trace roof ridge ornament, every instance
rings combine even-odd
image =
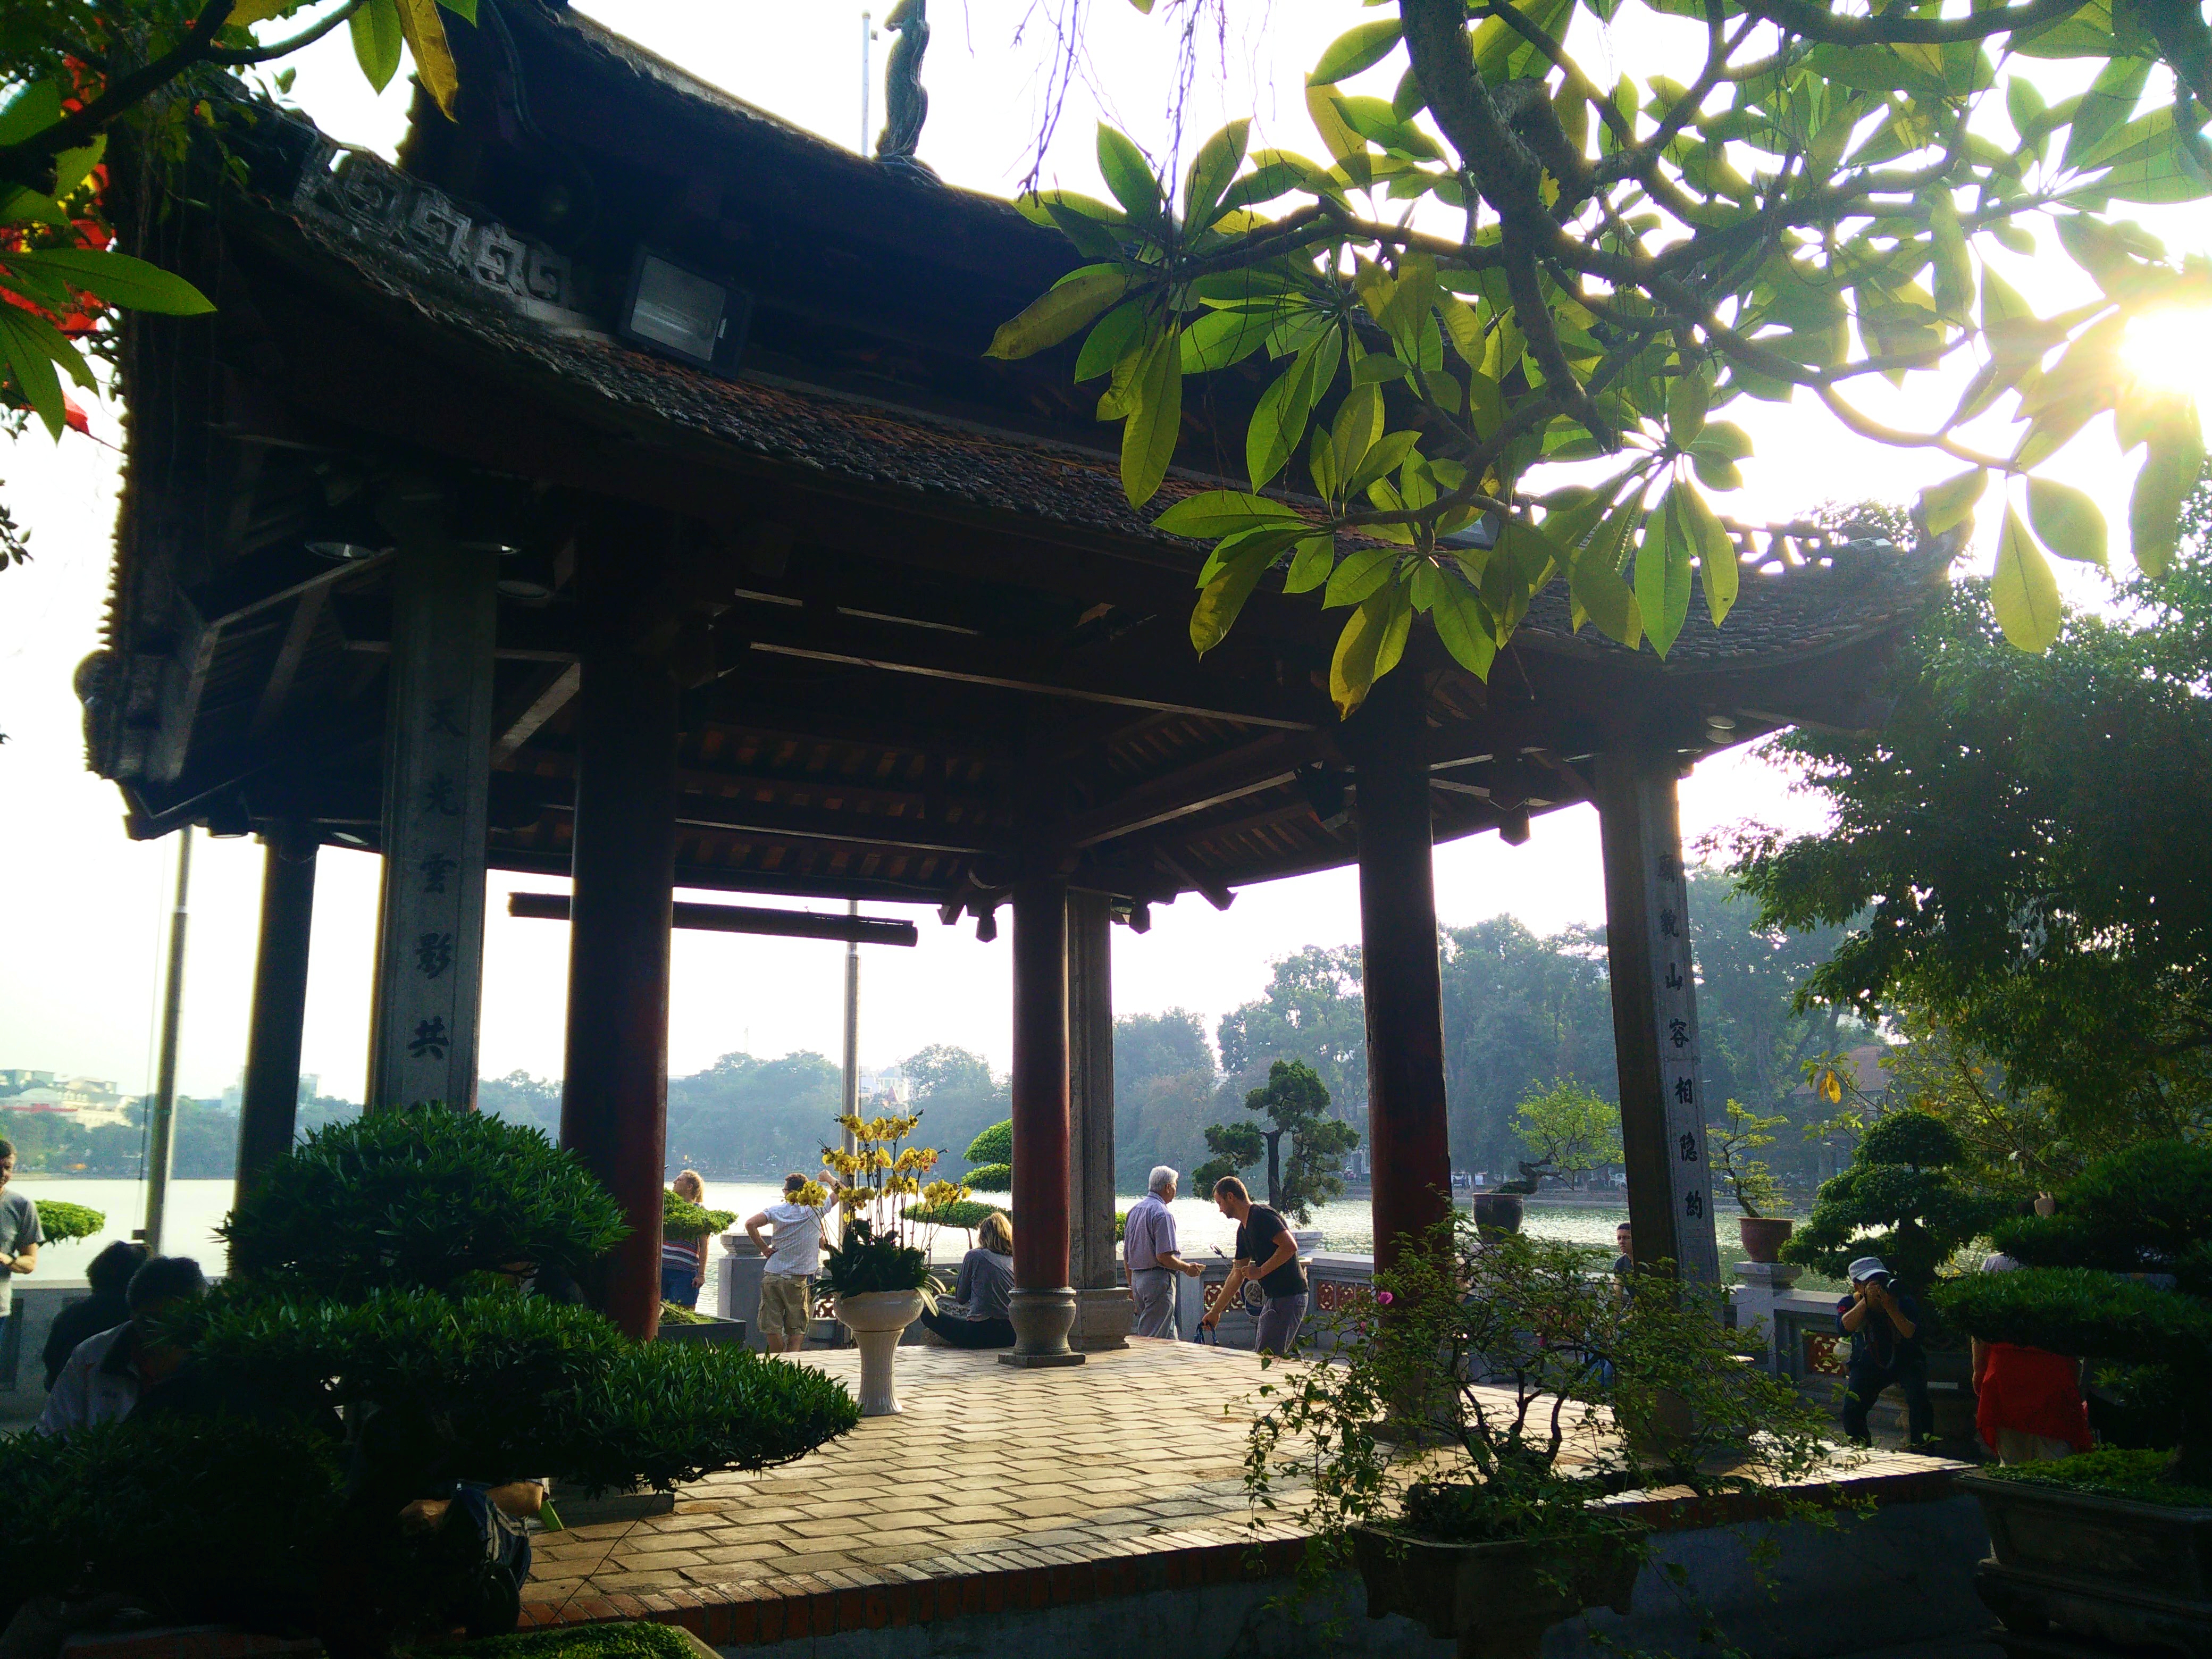
[[[886,122],[877,143],[876,159],[888,169],[920,182],[941,184],[934,171],[917,157],[919,138],[927,117],[928,99],[921,80],[922,62],[930,38],[925,0],[899,0],[883,26],[899,36],[888,55],[885,68]]]

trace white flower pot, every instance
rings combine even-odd
[[[863,1417],[897,1414],[902,1409],[895,1392],[894,1357],[903,1331],[918,1318],[924,1304],[921,1291],[874,1292],[838,1297],[835,1306],[838,1319],[853,1333],[861,1357],[859,1407]]]

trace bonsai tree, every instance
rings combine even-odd
[[[1945,1286],[1940,1300],[1944,1315],[1974,1337],[2081,1355],[2130,1368],[2127,1391],[2140,1403],[2162,1407],[2172,1425],[2170,1457],[2107,1451],[2018,1470],[2021,1479],[2040,1475],[2075,1484],[2106,1484],[2153,1498],[2180,1486],[2166,1501],[2203,1503],[2212,1483],[2212,1146],[2175,1140],[2154,1140],[2103,1158],[2061,1190],[2053,1216],[2014,1218],[1991,1230],[1996,1247],[2022,1265],[2018,1272],[1968,1276]]]
[[[1010,1119],[994,1125],[979,1133],[969,1144],[964,1156],[971,1166],[963,1179],[963,1184],[973,1189],[1012,1192],[1012,1126]]]
[[[1776,1142],[1771,1130],[1789,1121],[1785,1115],[1759,1115],[1731,1097],[1726,1103],[1727,1124],[1707,1126],[1709,1155],[1714,1175],[1729,1188],[1745,1217],[1758,1218],[1771,1216],[1782,1202],[1781,1186],[1765,1161],[1750,1158],[1749,1154]]]
[[[737,1218],[734,1212],[709,1209],[685,1199],[671,1189],[664,1189],[663,1237],[677,1241],[694,1241],[725,1232],[733,1226]]]
[[[1534,1194],[1546,1176],[1563,1178],[1618,1162],[1622,1158],[1619,1108],[1583,1086],[1565,1079],[1556,1079],[1550,1090],[1531,1094],[1519,1103],[1514,1131],[1534,1157],[1519,1162],[1522,1179],[1501,1185],[1502,1191]]]
[[[442,1630],[483,1571],[476,1535],[404,1531],[399,1510],[467,1480],[489,1485],[541,1474],[592,1491],[646,1485],[666,1488],[721,1469],[767,1468],[802,1455],[858,1421],[850,1395],[820,1372],[772,1363],[737,1346],[634,1343],[596,1312],[528,1292],[526,1281],[550,1268],[577,1276],[623,1235],[619,1209],[580,1164],[532,1128],[429,1103],[325,1127],[272,1168],[221,1229],[231,1249],[232,1278],[169,1323],[242,1418],[133,1418],[91,1433],[0,1442],[0,1479],[82,1487],[34,1544],[0,1562],[0,1616],[34,1593],[115,1591],[183,1621],[215,1617],[315,1632],[333,1656],[384,1654],[396,1640]],[[501,1621],[495,1602],[466,1620],[480,1633]],[[214,1528],[224,1541],[213,1570],[204,1543]]]
[[[1929,1113],[1906,1109],[1881,1118],[1867,1129],[1848,1168],[1820,1186],[1812,1213],[1781,1250],[1784,1259],[1839,1279],[1853,1257],[1878,1255],[1897,1276],[1916,1288],[1928,1288],[1955,1252],[1984,1233],[2008,1208],[2008,1200],[1977,1194],[1964,1181],[1966,1152],[1955,1130]]]
[[[1268,1206],[1305,1224],[1310,1223],[1312,1206],[1340,1195],[1346,1188],[1340,1173],[1342,1156],[1357,1146],[1360,1137],[1350,1126],[1327,1115],[1330,1097],[1317,1073],[1302,1060],[1276,1060],[1270,1067],[1267,1086],[1247,1093],[1245,1109],[1266,1115],[1274,1127],[1264,1128],[1249,1121],[1206,1127],[1204,1136],[1212,1157],[1192,1173],[1193,1191],[1205,1194],[1215,1182],[1267,1159]],[[1287,1137],[1291,1146],[1286,1167],[1281,1155],[1281,1142]]]
[[[38,1201],[40,1228],[49,1246],[97,1236],[105,1228],[106,1218],[105,1212],[87,1206],[63,1200],[42,1199]]]
[[[1626,1297],[1572,1243],[1482,1231],[1463,1211],[1376,1278],[1374,1300],[1346,1316],[1334,1361],[1297,1366],[1268,1391],[1273,1402],[1251,1428],[1245,1482],[1255,1508],[1273,1508],[1281,1487],[1301,1494],[1298,1520],[1312,1538],[1299,1577],[1316,1589],[1336,1569],[1355,1559],[1388,1610],[1423,1613],[1395,1599],[1391,1558],[1404,1560],[1412,1545],[1528,1542],[1540,1547],[1510,1561],[1506,1581],[1559,1580],[1559,1593],[1577,1589],[1586,1564],[1642,1554],[1641,1535],[1596,1500],[1620,1491],[1686,1485],[1702,1494],[1800,1479],[1824,1462],[1826,1423],[1783,1381],[1737,1360],[1720,1292],[1685,1287]],[[1482,1623],[1510,1626],[1528,1618],[1511,1581],[1499,1603],[1476,1611]],[[1609,1595],[1580,1591],[1548,1617],[1564,1618],[1585,1601],[1623,1597],[1617,1578]],[[1589,1433],[1592,1415],[1608,1413],[1617,1433]],[[1504,1641],[1468,1651],[1521,1652]]]

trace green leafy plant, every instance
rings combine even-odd
[[[679,1304],[664,1300],[660,1305],[659,1321],[662,1325],[678,1324],[691,1325],[716,1323],[714,1317]]]
[[[902,1212],[907,1219],[933,1227],[944,1227],[972,1233],[989,1214],[1000,1212],[1000,1206],[972,1200],[958,1200],[940,1204],[918,1204],[908,1206]]]
[[[350,1299],[386,1285],[446,1289],[477,1273],[553,1266],[578,1278],[625,1232],[620,1208],[572,1154],[554,1146],[538,1130],[484,1115],[449,1111],[434,1102],[374,1113],[318,1130],[251,1191],[219,1228],[236,1274],[316,1295]]]
[[[664,1189],[663,1237],[669,1240],[685,1241],[696,1240],[726,1232],[736,1224],[735,1212],[707,1208],[678,1195],[672,1189]]]
[[[1274,1126],[1267,1129],[1249,1121],[1206,1127],[1204,1136],[1213,1157],[1191,1173],[1192,1191],[1203,1194],[1218,1180],[1267,1159],[1268,1205],[1304,1224],[1310,1222],[1312,1206],[1340,1194],[1346,1188],[1340,1171],[1343,1155],[1357,1146],[1360,1137],[1349,1125],[1327,1115],[1330,1097],[1317,1073],[1304,1061],[1277,1060],[1271,1065],[1267,1086],[1249,1091],[1243,1104],[1248,1111],[1264,1113]],[[1281,1142],[1287,1137],[1291,1147],[1287,1163],[1281,1158]]]
[[[1883,1116],[1866,1130],[1850,1166],[1820,1188],[1811,1213],[1782,1249],[1783,1259],[1839,1278],[1855,1256],[1876,1255],[1911,1289],[1927,1291],[1955,1252],[1987,1231],[2014,1200],[1976,1190],[1965,1177],[1966,1150],[1957,1133],[1932,1114],[1908,1109]]]
[[[2115,410],[2124,442],[2149,446],[2130,511],[2138,563],[2154,576],[2172,550],[2178,507],[2204,455],[2193,406],[2137,379],[2120,353],[2130,319],[2212,293],[2212,272],[2111,216],[2112,202],[2195,200],[2212,191],[2198,111],[2212,104],[2212,36],[2189,7],[2157,7],[2125,40],[2071,9],[2001,4],[1956,21],[1823,3],[1713,14],[1702,68],[1687,82],[1614,70],[1582,49],[1616,14],[1599,0],[1471,12],[1462,0],[1406,0],[1328,46],[1308,78],[1307,106],[1327,159],[1275,149],[1248,155],[1249,123],[1236,120],[1199,147],[1177,191],[1128,137],[1102,125],[1097,153],[1112,203],[1058,190],[1024,198],[1024,212],[1062,233],[1086,261],[998,331],[990,354],[1018,359],[1081,337],[1073,378],[1105,383],[1097,416],[1121,424],[1121,477],[1133,507],[1159,494],[1182,436],[1185,377],[1260,370],[1244,443],[1250,488],[1180,495],[1154,526],[1211,544],[1188,631],[1200,653],[1219,643],[1261,580],[1349,611],[1330,668],[1329,691],[1347,715],[1402,658],[1417,614],[1463,667],[1485,677],[1540,592],[1564,580],[1576,623],[1666,656],[1688,624],[1693,586],[1718,626],[1736,602],[1742,556],[1781,550],[1809,527],[1725,520],[1707,496],[1739,489],[1757,420],[1719,416],[1807,389],[1844,428],[1877,442],[1952,456],[1966,470],[1923,492],[1916,518],[1929,535],[1966,525],[1995,476],[2003,524],[1990,598],[2008,638],[2040,653],[2058,630],[2058,592],[2045,553],[2103,564],[2106,527],[2089,498],[2035,471],[2095,414]],[[2099,291],[2088,304],[2042,317],[1981,256],[1993,246],[2034,251],[2042,215]],[[1880,423],[1854,402],[1854,383],[1955,363],[1974,366],[1966,396],[1924,431]],[[2016,64],[2041,56],[2081,60],[2090,89],[2052,105]],[[2011,398],[2027,428],[2006,453],[1973,447],[1960,428]],[[2157,58],[2185,88],[2177,107],[2136,113]],[[1346,88],[1385,64],[1401,70],[1389,97]],[[1259,493],[1294,472],[1315,507]]]
[[[1966,1276],[1944,1287],[1938,1301],[1948,1319],[1981,1340],[2010,1342],[2135,1367],[2135,1386],[2160,1398],[2172,1413],[2175,1444],[2160,1478],[2180,1486],[2212,1488],[2212,1148],[2195,1142],[2146,1142],[2100,1159],[2058,1192],[2058,1210],[2050,1217],[2014,1217],[1992,1229],[1996,1247],[2022,1265],[2017,1272]],[[2143,1275],[2172,1276],[2155,1284]]]
[[[106,1213],[84,1206],[58,1200],[40,1199],[38,1205],[41,1230],[49,1245],[96,1237],[106,1227]]]
[[[1514,1132],[1534,1156],[1520,1163],[1522,1179],[1507,1184],[1504,1189],[1534,1194],[1546,1176],[1563,1177],[1588,1172],[1622,1159],[1619,1108],[1580,1084],[1557,1079],[1550,1089],[1531,1093],[1518,1104]]]
[[[964,1185],[975,1190],[1012,1192],[1012,1138],[1011,1119],[993,1125],[976,1134],[963,1154],[971,1167],[962,1179]]]
[[[694,1659],[698,1647],[676,1626],[642,1620],[592,1625],[568,1630],[549,1630],[472,1642],[463,1650],[469,1659]]]
[[[1256,1508],[1273,1510],[1279,1493],[1301,1492],[1298,1522],[1313,1535],[1301,1577],[1312,1585],[1347,1560],[1356,1530],[1459,1543],[1540,1538],[1567,1550],[1576,1540],[1605,1539],[1640,1548],[1634,1531],[1598,1501],[1618,1492],[1682,1484],[1701,1492],[1752,1489],[1805,1476],[1826,1462],[1827,1424],[1784,1382],[1738,1361],[1718,1295],[1658,1279],[1626,1297],[1571,1245],[1510,1234],[1485,1239],[1464,1212],[1376,1279],[1376,1297],[1344,1318],[1333,1361],[1296,1366],[1268,1388],[1274,1402],[1253,1425],[1246,1453],[1244,1484]]]
[[[1759,1115],[1731,1097],[1726,1103],[1727,1123],[1706,1126],[1711,1168],[1732,1193],[1744,1215],[1755,1218],[1771,1215],[1782,1205],[1782,1188],[1765,1162],[1750,1158],[1749,1153],[1776,1143],[1772,1130],[1789,1122],[1785,1114]]]

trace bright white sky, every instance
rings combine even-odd
[[[71,671],[97,643],[118,480],[115,450],[73,437],[57,450],[36,432],[0,455],[7,505],[35,531],[36,561],[0,581],[0,1064],[113,1079],[128,1091],[149,1087],[161,945],[176,844],[127,842],[116,792],[85,772]],[[592,14],[738,94],[848,146],[860,136],[860,8],[766,0],[595,0]],[[1187,1006],[1213,1020],[1261,988],[1272,958],[1304,945],[1357,940],[1353,876],[1341,872],[1245,890],[1225,915],[1193,897],[1157,911],[1148,936],[1115,930],[1115,1002],[1123,1013]],[[1009,194],[1023,178],[1035,133],[1045,46],[1029,0],[939,1],[924,77],[933,101],[921,153],[949,181]],[[682,1075],[731,1050],[838,1052],[842,948],[836,945],[678,934],[669,1069]],[[884,1066],[933,1041],[972,1048],[1003,1068],[1009,1057],[1008,943],[983,945],[922,910],[921,947],[866,953],[862,1063]],[[199,841],[196,850],[180,1086],[204,1097],[232,1082],[242,1061],[262,854],[257,842]],[[1201,61],[1185,152],[1225,118],[1254,116],[1253,143],[1321,154],[1302,106],[1303,75],[1334,34],[1362,17],[1351,4],[1230,0],[1231,36]],[[1582,808],[1542,818],[1521,849],[1485,836],[1437,850],[1438,910],[1454,926],[1510,911],[1540,932],[1603,918],[1595,815]],[[1730,410],[1758,441],[1744,491],[1724,505],[1741,517],[1785,516],[1826,498],[1907,497],[1956,465],[1852,439],[1816,408],[1747,404]],[[304,1060],[328,1091],[358,1099],[364,1066],[378,861],[327,848],[322,857]],[[559,1073],[565,996],[566,929],[504,915],[508,878],[495,874],[489,908],[482,1071]],[[1140,18],[1123,0],[1094,0],[1087,8],[1096,80],[1113,88],[1112,116],[1156,155],[1165,153],[1173,49],[1170,22]],[[354,68],[343,30],[301,58],[294,98],[330,132],[389,153],[404,123],[404,88],[374,98]],[[1818,813],[1758,761],[1737,752],[1706,762],[1681,791],[1686,837],[1747,817],[1809,826]],[[2103,502],[2120,550],[2131,471],[2100,420],[2049,469]],[[1048,156],[1047,181],[1102,194],[1091,150],[1099,98],[1079,84]],[[1681,49],[1678,24],[1635,16],[1585,46],[1596,63],[1655,67]],[[2085,283],[2046,234],[2047,254],[2004,262],[2008,275],[2045,310],[2082,296]],[[1898,394],[1881,386],[1863,399],[1870,413],[1904,424],[1929,424],[1956,401],[1958,380],[1933,377]],[[2193,318],[2161,335],[2144,361],[2185,386],[2203,383],[2212,333]],[[2175,250],[2212,248],[2212,216],[2183,208],[2142,213]],[[1996,524],[1993,496],[1984,501],[1977,561],[1985,570]],[[93,416],[96,438],[120,444],[120,411],[106,405]],[[2087,572],[2061,570],[2069,596],[2090,602],[2100,590]],[[1386,92],[1396,64],[1371,72]],[[2052,96],[2075,88],[2054,73]]]

